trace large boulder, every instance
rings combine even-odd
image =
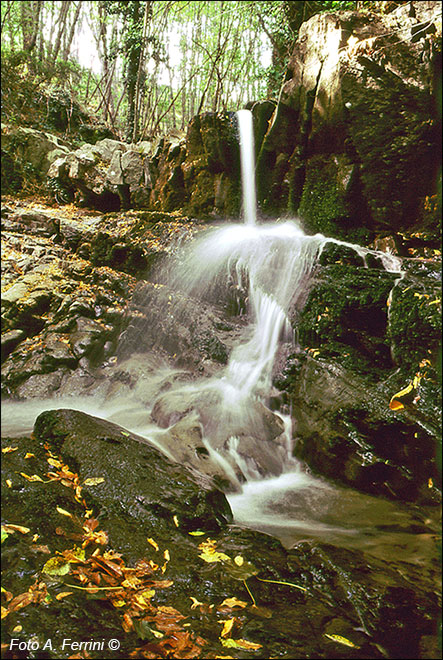
[[[264,210],[299,212],[307,230],[338,236],[364,230],[386,231],[393,228],[400,231],[414,224],[422,199],[434,193],[439,160],[439,133],[437,115],[437,85],[440,53],[438,43],[441,36],[441,8],[438,2],[414,2],[402,5],[388,15],[354,12],[320,13],[302,24],[276,110],[262,144],[257,167],[260,199]]]
[[[49,133],[25,127],[15,127],[2,125],[1,145],[2,159],[2,189],[4,193],[18,191],[25,185],[42,183],[52,163],[58,158],[68,153],[70,149],[65,141]]]
[[[78,191],[83,202],[87,206],[108,210],[133,207],[138,208],[147,206],[150,178],[148,161],[143,150],[143,146],[138,150],[137,146],[128,144],[110,138],[106,138],[93,144],[86,143],[78,149],[59,158],[54,161],[48,171],[49,185],[54,189],[63,189],[68,192],[74,193]]]

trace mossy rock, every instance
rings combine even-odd
[[[300,344],[304,347],[318,347],[343,353],[347,358],[353,370],[366,372],[370,369],[388,369],[392,367],[390,355],[390,341],[387,333],[388,319],[387,301],[397,275],[376,269],[370,269],[349,265],[344,267],[340,264],[327,266],[321,270],[296,323],[298,328]]]
[[[441,317],[441,283],[439,271],[435,265],[421,261],[417,261],[410,266],[405,276],[393,290],[389,311],[389,322],[388,335],[392,345],[394,361],[397,365],[413,372],[423,359],[428,359],[435,365],[441,343],[442,322]]]
[[[306,231],[313,233],[319,232],[327,236],[331,236],[363,243],[368,241],[368,227],[370,223],[369,214],[362,204],[360,189],[359,169],[344,153],[334,155],[320,155],[310,158],[307,163],[302,193],[297,212],[302,219]]]

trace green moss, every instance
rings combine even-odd
[[[421,280],[405,278],[394,288],[390,307],[389,322],[389,338],[393,345],[394,359],[399,366],[408,367],[413,370],[422,359],[428,359],[435,360],[441,343],[441,290],[438,282],[428,281],[426,288]]]
[[[311,292],[298,320],[299,341],[303,347],[319,347],[328,355],[345,359],[346,365],[356,371],[366,372],[368,367],[385,369],[392,367],[389,338],[387,334],[387,300],[396,276],[383,271],[368,269],[349,265],[345,267],[337,264],[325,267],[321,273],[321,279]]]
[[[340,225],[347,225],[346,219],[350,214],[347,198],[347,187],[346,174],[343,170],[350,166],[344,162],[339,162],[337,157],[329,157],[317,156],[310,159],[307,165],[304,184],[298,212],[309,231],[318,232],[331,236],[337,235]]]

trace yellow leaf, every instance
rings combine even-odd
[[[393,396],[390,401],[389,406],[390,410],[399,410],[404,408],[404,404],[398,400],[403,397],[410,393],[414,388],[413,382],[410,383],[407,387],[395,394]]]
[[[139,578],[133,575],[129,575],[120,585],[126,588],[136,588],[140,586],[142,582]]]
[[[16,633],[20,633],[23,629],[22,625],[19,624],[14,627],[12,632]]]
[[[196,530],[198,531],[187,532],[190,534],[188,535],[197,536],[201,536],[205,534],[205,532],[204,531],[200,531]]]
[[[170,554],[168,549],[167,548],[164,552],[164,557],[167,562],[170,560]]]
[[[173,517],[173,521],[176,527],[179,527],[179,523],[178,518],[175,514]]]
[[[262,648],[262,645],[260,644],[253,643],[243,639],[235,640],[231,638],[226,639],[221,639],[222,645],[229,648],[241,648],[247,650],[256,650]]]
[[[9,612],[7,608],[5,608],[2,604],[1,609],[1,619],[3,619],[8,616]]]
[[[233,607],[238,607],[242,608],[247,607],[248,603],[244,601],[239,600],[235,597],[231,597],[233,598],[228,598],[223,601],[220,606],[220,608],[224,607],[235,608]]]
[[[9,446],[2,448],[2,453],[9,453],[14,452],[18,450],[18,447],[14,447]]]
[[[70,563],[61,557],[53,557],[46,562],[43,567],[42,572],[50,575],[59,576],[67,575],[70,571]]]
[[[32,457],[36,457],[34,456],[36,455],[30,452],[27,452],[24,457],[26,459],[28,459]]]
[[[6,479],[6,484],[8,488],[11,488],[12,486],[12,481],[10,479]]]
[[[194,597],[190,596],[192,597],[189,597],[192,601],[191,609],[194,609],[204,604]]]
[[[48,458],[47,461],[48,463],[54,467],[61,468],[63,464],[58,460],[52,458]]]
[[[223,623],[223,628],[221,632],[221,637],[227,637],[227,636],[231,631],[233,627],[235,620],[235,618],[231,618],[231,619],[219,621],[221,622],[219,623]]]
[[[94,486],[104,482],[106,480],[102,477],[97,477],[95,478],[88,478],[84,481],[82,485],[85,486]]]
[[[325,634],[325,638],[326,637],[336,642],[349,647],[354,648],[360,648],[360,647],[349,640],[339,635],[331,634]]]
[[[142,592],[138,594],[136,594],[135,599],[138,605],[144,608],[146,608],[150,603],[150,598],[152,598],[155,594],[155,590],[153,589],[147,589]]]
[[[157,551],[159,551],[159,547],[157,543],[151,538],[147,538],[147,542],[151,544],[155,549]]]
[[[228,561],[231,559],[226,554],[219,552],[213,551],[215,552],[204,552],[199,555],[200,559],[201,558],[208,563],[220,562],[223,561]]]
[[[29,481],[32,482],[43,482],[43,479],[37,475],[28,475],[22,472],[19,473],[19,474]]]
[[[198,547],[203,552],[198,556],[205,561],[209,563],[224,561],[231,561],[229,556],[223,553],[219,552],[215,550],[216,545],[216,541],[208,538],[207,540],[201,543]]]
[[[239,555],[237,555],[234,559],[234,561],[237,566],[242,566],[244,562],[244,561],[243,557]]]
[[[9,534],[14,532],[17,531],[23,534],[26,534],[30,532],[30,529],[26,527],[18,525],[12,524],[2,524],[1,527],[2,531],[4,531]]]
[[[72,518],[72,514],[58,506],[57,505],[56,509],[60,514],[65,516],[68,517]]]
[[[70,591],[66,592],[61,592],[56,595],[56,600],[60,600],[59,601],[68,596],[73,594],[73,592],[69,592]]]
[[[434,479],[430,478],[428,480],[428,488],[433,488],[433,480]]]

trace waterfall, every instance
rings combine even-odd
[[[236,113],[238,121],[240,140],[241,171],[242,175],[243,207],[244,218],[247,225],[256,225],[256,211],[257,205],[256,201],[255,170],[254,137],[253,130],[253,118],[252,113],[248,110],[241,110]]]
[[[166,396],[184,398],[191,409],[196,410],[201,421],[206,442],[249,481],[259,473],[263,475],[268,468],[274,476],[297,465],[291,457],[291,429],[287,426],[278,443],[268,433],[269,419],[275,420],[276,415],[267,408],[273,392],[273,377],[276,361],[283,344],[286,351],[295,349],[294,332],[291,323],[302,303],[306,290],[324,246],[330,242],[350,247],[362,258],[362,266],[369,252],[383,260],[382,253],[321,235],[306,235],[296,220],[258,224],[256,218],[252,116],[249,110],[241,110],[239,114],[244,223],[227,223],[215,228],[206,228],[187,246],[180,246],[172,271],[168,273],[166,290],[179,291],[184,305],[190,298],[226,306],[230,296],[242,301],[246,313],[242,318],[242,332],[231,349],[227,364],[211,377],[194,381],[192,385],[180,386]],[[398,263],[392,259],[383,261],[386,270],[398,269]]]

